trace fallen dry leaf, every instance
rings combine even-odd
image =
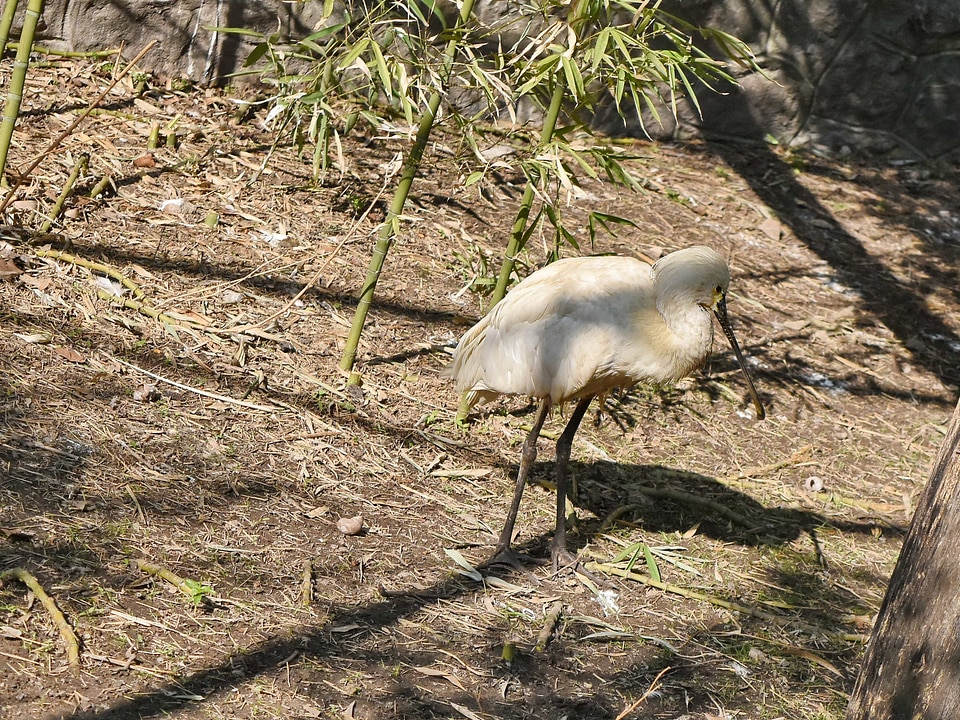
[[[425,666],[414,666],[413,669],[418,672],[427,676],[436,677],[441,677],[462,690],[466,690],[461,681],[456,676],[445,670],[442,670]]]
[[[0,280],[3,280],[18,276],[23,272],[13,261],[4,258],[0,258]]]
[[[33,540],[34,533],[16,528],[0,528],[0,533],[6,538],[11,541],[28,542]]]
[[[780,222],[774,218],[769,218],[760,223],[759,228],[767,237],[774,240],[778,240],[782,232],[782,227]]]
[[[52,280],[48,277],[37,277],[30,275],[23,275],[19,278],[21,282],[29,286],[33,287],[42,292],[46,290],[52,283]]]
[[[72,348],[61,346],[55,346],[53,349],[55,353],[70,362],[77,363],[86,363],[86,357]]]

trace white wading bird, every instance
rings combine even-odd
[[[713,338],[712,313],[718,319],[744,374],[758,420],[765,413],[726,314],[726,296],[730,279],[728,267],[718,252],[706,247],[690,247],[665,256],[651,266],[634,258],[609,256],[562,259],[532,274],[520,283],[461,339],[444,374],[455,379],[457,392],[466,393],[466,407],[502,394],[527,395],[541,400],[533,425],[524,443],[513,500],[493,557],[514,560],[510,545],[526,479],[537,453],[536,443],[550,407],[571,399],[578,402],[556,446],[557,523],[552,546],[553,565],[577,562],[565,547],[567,470],[573,437],[593,397],[616,387],[630,387],[637,383],[662,384],[675,381],[698,369],[709,353]]]

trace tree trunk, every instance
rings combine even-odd
[[[958,404],[929,481],[913,519],[880,610],[847,711],[846,720],[955,720],[960,718],[960,408]]]

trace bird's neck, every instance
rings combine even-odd
[[[685,374],[698,366],[710,350],[713,339],[713,327],[711,313],[706,309],[690,300],[675,299],[661,304],[660,313],[669,332],[671,343],[680,367],[687,368]]]

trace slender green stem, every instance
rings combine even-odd
[[[39,233],[43,234],[48,232],[61,213],[65,202],[72,192],[75,184],[81,173],[86,171],[89,161],[89,154],[83,152],[76,162],[68,178],[47,219],[40,228]]]
[[[15,125],[18,118],[29,59],[31,47],[38,22],[42,12],[43,0],[30,0],[25,13],[22,29],[12,73],[10,87],[0,123],[0,178],[3,177],[8,153]],[[4,16],[3,23],[7,22]]]
[[[108,174],[100,179],[91,189],[89,195],[90,198],[96,198],[105,192],[112,185],[112,176]]]
[[[512,274],[517,256],[525,244],[526,230],[535,195],[535,186],[540,178],[532,175],[528,179],[520,204],[493,294],[491,307],[503,299]],[[556,78],[556,83],[550,105],[545,117],[540,137],[540,148],[552,140],[559,117],[567,87],[564,75],[561,71]]]
[[[28,587],[51,617],[58,629],[66,645],[68,662],[74,670],[78,670],[80,663],[80,648],[78,639],[73,629],[63,613],[57,605],[54,599],[50,597],[33,574],[23,568],[16,567],[0,572],[0,583],[8,578],[17,580]]]
[[[33,44],[32,48],[32,52],[38,54],[66,58],[104,58],[117,56],[121,51],[120,47],[106,50],[80,51],[74,51],[57,49],[41,45]],[[5,39],[2,47],[9,49],[19,49],[19,43],[15,41],[7,43]],[[0,19],[0,38],[6,37],[3,34],[4,27]],[[17,3],[15,0],[8,4],[16,8]],[[3,13],[7,12],[6,5]]]
[[[417,173],[442,99],[442,92],[446,87],[461,40],[460,32],[471,15],[475,0],[464,0],[457,23],[452,36],[445,48],[441,70],[441,88],[432,93],[420,121],[414,143],[406,160],[387,215],[380,228],[377,241],[360,294],[351,329],[347,338],[340,365],[341,369],[351,372],[349,383],[354,384],[359,383],[359,376],[353,371],[360,339],[368,312],[388,253],[398,230],[404,206]]]
[[[0,19],[0,52],[5,51],[9,35],[18,4],[18,0],[7,0],[4,5],[2,16]]]
[[[340,366],[343,370],[352,371],[355,363],[357,351],[364,324],[388,253],[398,229],[402,212],[425,149],[441,99],[439,92],[435,92],[429,99],[427,108],[421,118],[414,144],[405,163],[387,215],[380,227],[377,240],[360,294],[352,325],[347,340]],[[351,375],[351,382],[355,383],[359,380],[355,375]]]
[[[527,226],[535,195],[536,186],[540,180],[539,174],[532,170],[528,178],[498,277],[492,296],[491,308],[504,298],[514,268],[517,255],[522,251],[528,237]],[[553,139],[564,99],[568,92],[567,75],[558,63],[554,78],[554,89],[550,105],[546,113],[540,135],[539,149],[550,143]],[[591,10],[590,3],[586,0],[573,0],[568,19],[569,26],[575,36],[579,38],[590,16]],[[580,51],[578,40],[576,51]]]

